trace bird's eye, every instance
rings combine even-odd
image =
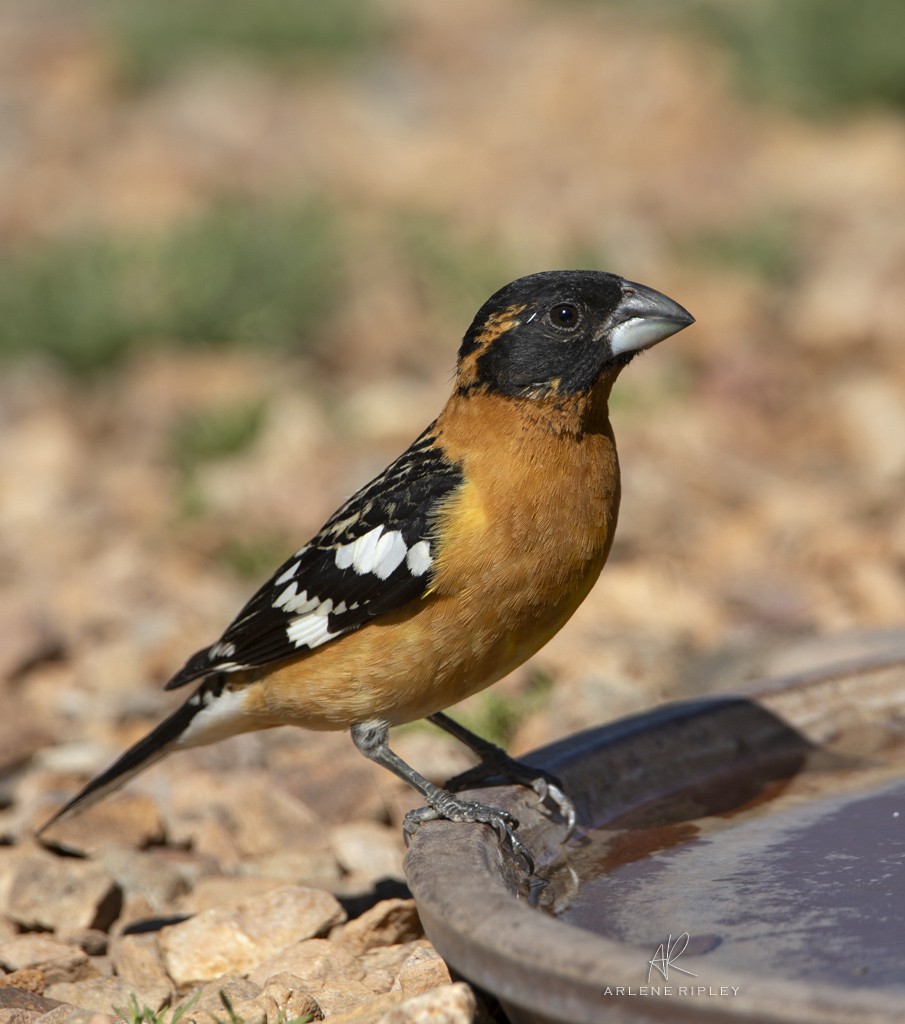
[[[581,319],[580,309],[574,303],[557,303],[550,308],[547,315],[549,321],[555,328],[565,331],[572,331],[577,327]]]

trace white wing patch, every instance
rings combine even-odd
[[[425,541],[419,541],[410,548],[406,544],[400,531],[386,531],[382,524],[348,544],[336,546],[335,565],[340,570],[351,568],[360,576],[371,572],[380,579],[386,580],[404,561],[414,576],[422,575],[431,565],[429,544]]]
[[[415,576],[420,576],[427,572],[432,566],[432,559],[430,553],[430,546],[428,542],[423,540],[414,544],[408,551],[406,557],[406,565],[409,571]]]
[[[332,607],[332,601],[328,600],[319,606],[316,611],[292,620],[287,627],[286,631],[288,639],[297,647],[306,646],[310,648],[316,647],[339,635],[339,632],[331,632],[328,627],[328,614]]]
[[[272,601],[272,607],[290,616],[284,627],[287,639],[296,648],[316,648],[344,632],[348,627],[331,630],[329,616],[353,612],[361,602],[322,597],[307,589],[299,591],[306,578],[304,571],[301,580],[294,578],[301,568],[301,561],[295,561],[273,581],[278,586],[286,584]],[[421,540],[408,547],[400,530],[387,530],[382,524],[353,541],[336,546],[333,556],[335,568],[341,571],[352,569],[357,576],[372,575],[382,581],[388,580],[403,564],[412,577],[422,577],[432,566],[429,541]],[[301,556],[306,549],[302,549],[296,556]]]

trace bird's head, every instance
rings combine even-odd
[[[482,305],[465,336],[459,352],[458,389],[462,394],[479,388],[513,397],[535,399],[553,395],[564,397],[590,393],[601,379],[612,379],[637,354],[694,323],[694,318],[681,306],[660,292],[609,273],[594,271],[550,271],[523,277],[501,288]]]

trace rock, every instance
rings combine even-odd
[[[228,1014],[220,992],[225,994],[231,1005],[244,1003],[259,997],[262,987],[239,975],[228,974],[202,986],[194,995],[182,1001],[182,1005],[190,1006],[181,1019],[187,1024],[211,1024],[213,1017],[225,1018]]]
[[[361,982],[365,972],[357,958],[341,947],[324,939],[311,939],[286,948],[276,956],[258,966],[250,975],[251,979],[261,984],[272,977],[284,973],[294,975],[302,988],[313,996],[326,1016],[350,1010],[373,998],[373,992]]]
[[[19,1009],[0,1009],[0,1024],[32,1024],[33,1021],[37,1020],[40,1014]]]
[[[126,1009],[132,995],[136,995],[140,1005],[146,1005],[155,1010],[159,1009],[164,1003],[170,992],[169,988],[156,991],[142,991],[136,993],[134,987],[121,978],[111,977],[102,977],[73,982],[64,982],[48,986],[44,994],[49,998],[57,999],[83,1009],[96,1011],[107,1015],[111,1010]]]
[[[117,976],[130,985],[137,991],[150,991],[155,992],[161,989],[171,990],[171,983],[161,961],[156,933],[131,933],[116,937],[111,944],[111,956]]]
[[[5,911],[7,916],[28,929],[93,928],[106,931],[116,919],[122,906],[122,890],[106,870],[96,864],[68,858],[61,859],[42,853],[30,853],[20,859],[10,882]]]
[[[127,897],[138,895],[144,896],[152,910],[157,913],[171,912],[179,898],[190,889],[190,880],[186,875],[183,864],[166,855],[166,851],[157,849],[140,852],[120,846],[101,850],[98,859],[122,888]]]
[[[312,1020],[323,1020],[323,1013],[315,998],[305,988],[301,978],[287,972],[282,972],[269,978],[264,984],[262,995],[273,999],[284,1015],[284,1020],[292,1020],[299,1017],[310,1016]]]
[[[186,893],[178,900],[176,906],[180,912],[194,914],[206,911],[239,901],[253,898],[278,889],[283,889],[287,886],[285,880],[247,876],[215,875],[201,878],[190,892]]]
[[[334,897],[323,891],[298,887],[284,887],[261,895],[206,911],[184,922],[161,929],[159,940],[167,971],[177,985],[213,979],[227,972],[248,973],[286,947],[322,933],[343,920],[344,912]]]
[[[237,871],[243,875],[272,878],[297,884],[320,888],[331,889],[342,878],[342,871],[333,851],[329,849],[293,850],[280,851],[259,857],[244,860],[237,867]]]
[[[0,965],[10,971],[35,970],[41,972],[46,984],[79,980],[90,975],[89,957],[77,947],[59,942],[38,933],[20,935],[0,943]]]
[[[92,957],[98,957],[106,954],[108,945],[108,934],[98,929],[87,928],[89,929],[60,929],[55,934],[56,940],[62,943],[79,947],[88,955]]]
[[[9,986],[0,988],[0,1009],[19,1009],[38,1014],[45,1013],[60,1005],[56,1000],[46,998],[30,989]]]
[[[339,864],[350,874],[363,874],[375,880],[386,877],[403,878],[402,863],[404,852],[402,840],[398,830],[374,822],[358,821],[347,824],[336,826],[331,830],[330,841]]]
[[[405,999],[450,984],[451,979],[449,970],[445,962],[431,945],[424,945],[415,949],[403,963],[393,988],[398,987]]]
[[[426,940],[375,948],[359,955],[358,960],[366,972],[362,982],[376,994],[386,993],[393,989],[402,966],[414,950],[424,944]]]
[[[121,1020],[107,1013],[64,1004],[35,1019],[35,1024],[86,1024],[121,1024]]]
[[[377,947],[401,944],[422,937],[424,933],[413,899],[391,899],[381,901],[358,917],[339,926],[331,935],[332,940],[341,944],[352,952],[359,953]]]
[[[55,826],[49,833],[55,841],[71,848],[93,854],[110,847],[123,847],[133,850],[163,843],[165,839],[164,827],[155,801],[141,793],[121,793],[114,798],[91,807],[82,813]]]
[[[458,982],[444,985],[409,999],[375,1019],[374,1024],[472,1024],[477,1006],[474,994],[469,986],[462,982]]]
[[[43,972],[34,968],[25,968],[0,976],[0,988],[11,988],[20,991],[41,994],[46,986],[46,980]]]

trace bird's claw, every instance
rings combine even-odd
[[[534,874],[535,867],[533,857],[516,832],[519,822],[513,815],[503,810],[476,802],[462,800],[445,791],[441,791],[441,797],[433,804],[409,811],[404,818],[403,828],[407,843],[424,821],[442,819],[459,822],[488,824],[496,833],[501,844],[522,860],[529,876]]]
[[[566,823],[566,833],[563,841],[567,841],[574,834],[577,823],[577,814],[573,803],[558,785],[545,776],[538,776],[531,782],[531,787],[538,796],[538,804],[550,806],[557,810]]]
[[[537,769],[509,757],[501,752],[502,757],[492,760],[485,760],[453,778],[446,783],[446,789],[456,791],[470,787],[477,783],[496,776],[508,777],[518,784],[529,786],[538,796],[538,803],[558,811],[566,824],[565,842],[573,835],[577,822],[577,814],[573,803],[553,777]]]

